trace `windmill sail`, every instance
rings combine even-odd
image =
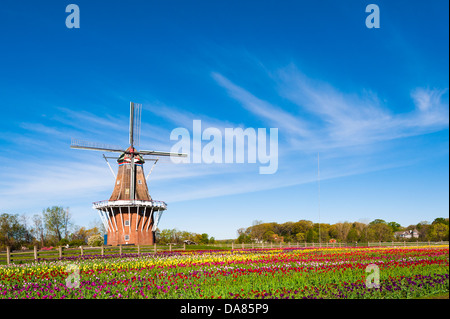
[[[141,118],[142,104],[134,104],[134,115],[133,134],[133,145],[135,146],[139,146],[140,144],[140,138],[141,122]]]
[[[154,151],[146,150],[142,150],[138,152],[140,153],[138,154],[145,155],[164,156],[170,156],[183,157],[187,157],[187,154],[185,153],[178,153],[168,152]]]
[[[125,151],[121,148],[122,147],[110,145],[93,142],[85,141],[77,139],[71,139],[71,143],[70,147],[72,148],[79,149],[94,150],[112,152],[117,152],[121,153]]]

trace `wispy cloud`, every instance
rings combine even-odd
[[[240,102],[244,108],[268,122],[275,127],[281,127],[289,131],[290,134],[295,134],[304,137],[310,136],[310,132],[307,128],[308,126],[306,122],[285,111],[281,108],[268,102],[258,98],[243,88],[235,84],[219,73],[213,72],[212,77],[216,80],[218,84],[226,89],[230,96]]]
[[[296,104],[300,108],[307,111],[317,119],[322,124],[315,137],[322,146],[334,147],[372,143],[422,134],[437,131],[448,127],[448,109],[442,100],[444,93],[448,90],[426,90],[421,88],[413,89],[411,105],[415,104],[417,108],[402,114],[395,114],[383,104],[375,93],[361,93],[345,94],[329,84],[308,78],[292,65],[278,71],[277,84],[281,96]]]

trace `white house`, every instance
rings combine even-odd
[[[419,232],[415,229],[413,230],[408,230],[396,232],[394,233],[395,237],[402,239],[418,238],[419,236]]]

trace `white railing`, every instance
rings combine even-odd
[[[167,209],[167,205],[166,203],[162,201],[150,200],[149,201],[145,200],[104,200],[102,201],[94,202],[93,204],[93,208],[96,209],[106,207],[117,207],[140,206],[144,206],[153,207],[157,210],[165,210]]]

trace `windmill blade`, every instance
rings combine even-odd
[[[188,157],[186,153],[178,153],[168,152],[154,151],[146,150],[142,150],[138,152],[140,153],[138,154],[145,155],[164,156],[184,157]]]
[[[139,146],[140,142],[141,119],[142,105],[143,104],[139,104],[135,103],[134,106],[134,114],[133,133],[133,145],[135,146]]]
[[[132,147],[134,142],[133,138],[134,130],[134,103],[132,102],[130,102],[130,117],[129,134],[129,142]]]
[[[117,146],[113,146],[105,144],[98,143],[85,141],[76,139],[72,139],[70,147],[76,149],[80,149],[93,150],[109,152],[115,152],[122,153],[126,151]]]

